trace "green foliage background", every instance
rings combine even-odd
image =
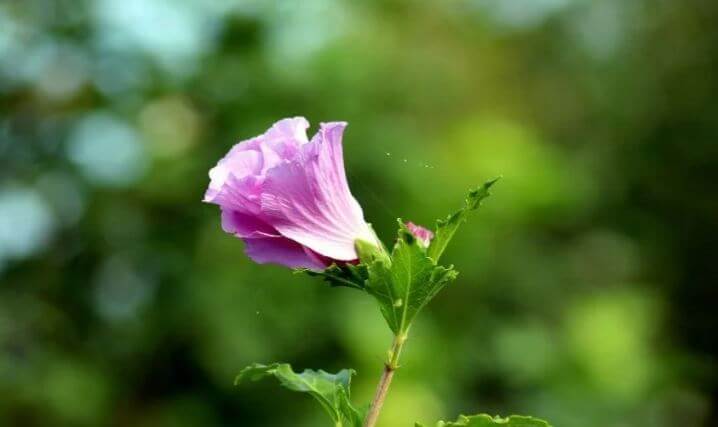
[[[0,426],[230,426],[313,427],[326,422],[311,398],[278,388],[270,381],[232,386],[237,372],[253,362],[290,362],[297,370],[354,368],[352,399],[368,403],[392,336],[372,298],[351,289],[331,289],[323,282],[279,267],[254,265],[243,255],[241,242],[220,231],[218,208],[200,203],[210,167],[237,141],[258,134],[279,118],[302,114],[312,122],[346,120],[345,149],[350,185],[378,234],[391,246],[398,217],[428,226],[460,207],[466,190],[500,174],[504,176],[475,218],[459,230],[441,260],[462,272],[417,316],[380,424],[389,427],[456,419],[457,413],[528,414],[549,420],[557,427],[706,426],[718,423],[715,331],[718,152],[718,3],[698,0],[374,0],[368,1],[72,0],[0,0]]]

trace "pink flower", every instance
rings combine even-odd
[[[410,231],[423,247],[428,247],[430,243],[434,236],[434,233],[427,229],[421,226],[417,225],[412,222],[407,222],[406,225],[409,231]]]
[[[336,262],[354,262],[358,257],[355,248],[355,240],[360,239],[373,243],[377,242],[376,236],[364,219],[362,209],[349,190],[343,163],[342,137],[346,122],[321,123],[320,131],[309,141],[305,132],[310,125],[304,117],[279,120],[263,135],[238,143],[209,173],[211,180],[203,201],[219,205],[222,213],[222,226],[225,231],[239,237],[245,242],[247,256],[259,263],[274,263],[293,268],[301,267],[319,271]]]

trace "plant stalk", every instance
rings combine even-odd
[[[373,399],[363,425],[363,427],[374,427],[377,421],[389,388],[395,372],[399,367],[399,358],[404,344],[407,338],[407,334],[403,333],[395,336],[392,346],[388,353],[389,357],[385,365]]]

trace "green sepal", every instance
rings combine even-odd
[[[308,269],[295,269],[295,273],[299,274],[304,273],[314,277],[321,277],[333,287],[347,287],[361,290],[365,290],[365,284],[368,277],[367,265],[377,259],[390,260],[386,250],[380,242],[378,245],[359,239],[355,241],[355,248],[360,260],[360,264],[345,263],[340,265],[335,263],[331,265],[322,271],[315,271]]]
[[[295,273],[305,273],[315,277],[321,277],[333,287],[347,287],[361,290],[365,289],[365,285],[368,275],[366,264],[345,264],[341,265],[333,264],[322,271],[315,271],[307,269],[296,269]]]
[[[446,219],[437,221],[434,237],[429,246],[427,252],[428,255],[436,264],[459,227],[467,218],[469,213],[478,208],[483,200],[490,196],[490,188],[501,178],[498,177],[486,182],[481,186],[470,191],[465,200],[465,205],[461,209],[447,217]]]
[[[439,421],[435,427],[551,427],[551,425],[545,421],[531,417],[513,415],[507,418],[495,417],[485,414],[469,416],[461,415],[456,421],[452,422]],[[416,423],[415,427],[423,427],[420,423]]]
[[[353,407],[350,401],[350,395],[351,377],[355,374],[355,370],[347,369],[342,370],[335,374],[331,374],[321,370],[316,371],[308,369],[299,374],[295,373],[289,364],[276,363],[268,365],[259,364],[255,363],[243,369],[236,378],[235,385],[239,385],[245,379],[256,381],[269,376],[276,378],[282,386],[293,391],[308,393],[318,401],[332,420],[335,427],[361,427],[365,415]]]
[[[378,245],[361,239],[357,239],[354,244],[357,253],[362,264],[370,264],[377,260],[391,261],[383,245]]]
[[[398,336],[406,333],[412,321],[417,314],[445,285],[456,277],[458,273],[451,267],[437,266],[426,254],[426,248],[422,247],[400,219],[397,241],[391,253],[391,259],[377,258],[367,266],[368,274],[365,290],[377,299],[381,311],[392,331]]]

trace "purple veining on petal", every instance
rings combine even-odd
[[[423,247],[428,247],[430,243],[434,236],[433,232],[421,226],[409,221],[405,223],[408,229],[417,239]]]
[[[338,260],[348,261],[358,258],[353,244],[356,239],[376,241],[374,234],[364,220],[361,208],[350,192],[344,170],[341,140],[346,123],[330,123],[322,125],[320,130],[312,140],[302,148],[302,155],[296,160],[287,162],[272,169],[268,173],[262,196],[262,209],[268,220],[281,234],[306,246],[320,254]]]
[[[264,134],[238,144],[210,171],[211,181],[203,201],[220,205],[222,212],[222,225],[224,230],[243,239],[249,256],[258,263],[270,262],[292,267],[302,267],[320,270],[334,262],[352,262],[358,258],[353,244],[357,238],[376,243],[377,238],[364,219],[362,209],[351,193],[346,178],[343,159],[342,138],[346,123],[340,122],[322,124],[318,133],[309,141],[305,132],[309,125],[305,118],[298,117],[278,121]]]

